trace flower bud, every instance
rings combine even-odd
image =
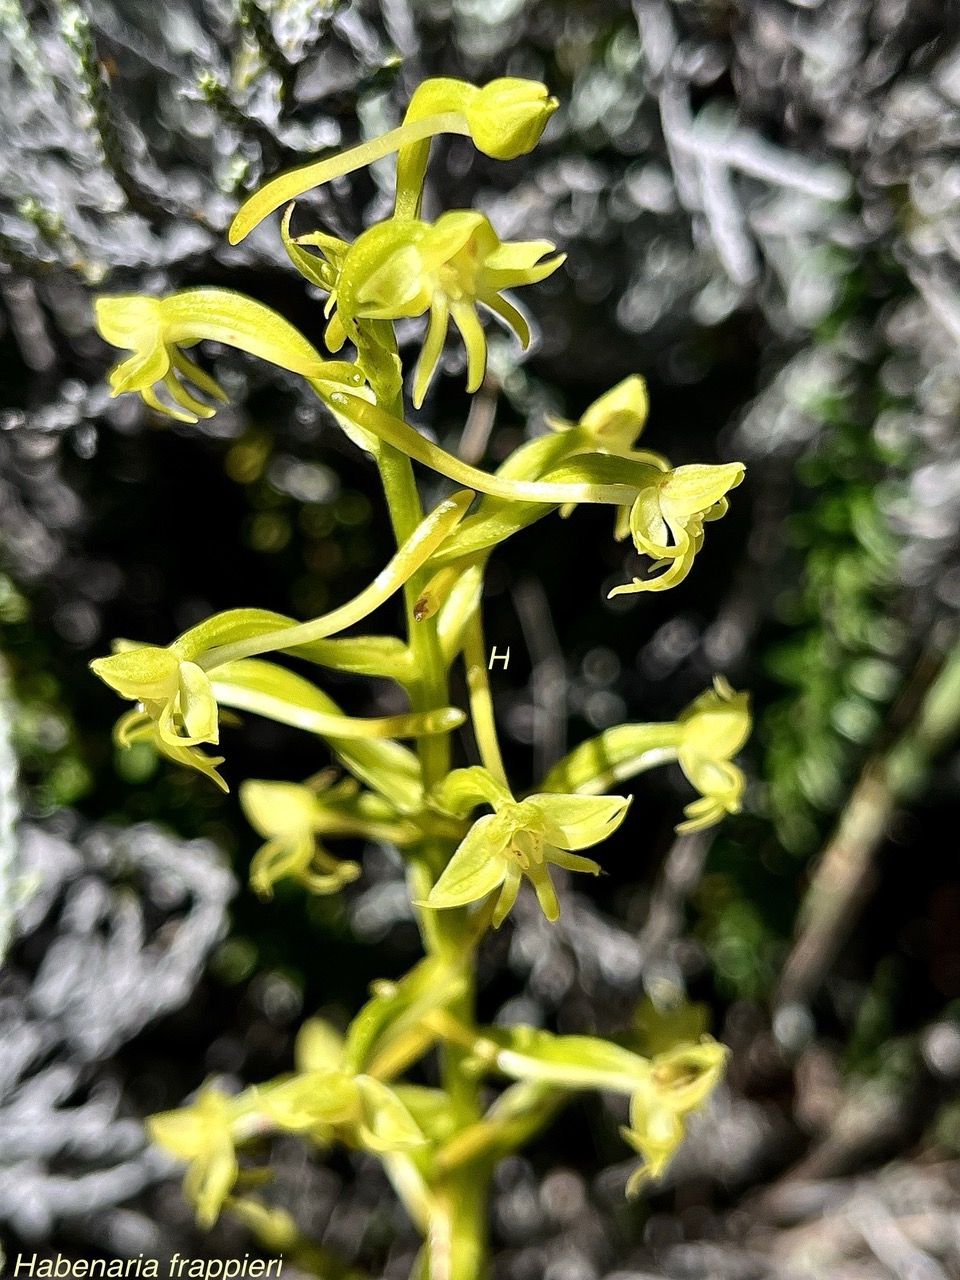
[[[625,452],[631,449],[644,427],[648,411],[648,399],[645,382],[642,377],[634,375],[623,380],[590,405],[580,418],[580,426],[595,437],[598,444],[615,452]]]
[[[479,89],[475,97],[466,105],[465,114],[472,138],[478,149],[495,159],[508,160],[526,154],[537,145],[549,118],[558,104],[542,83],[511,77],[497,78]]]

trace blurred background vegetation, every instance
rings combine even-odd
[[[456,348],[417,423],[462,455],[491,466],[552,413],[571,418],[622,376],[643,373],[653,404],[646,439],[677,463],[745,458],[749,473],[684,585],[660,595],[605,599],[629,565],[600,510],[534,525],[493,561],[486,604],[488,640],[513,656],[494,687],[515,778],[533,783],[564,749],[612,722],[670,718],[720,672],[753,694],[757,726],[743,758],[751,780],[744,812],[704,838],[671,835],[688,792],[678,770],[641,778],[632,819],[604,849],[605,878],[570,892],[556,931],[521,910],[485,956],[484,1014],[575,1030],[622,1031],[644,995],[663,1012],[690,998],[734,1052],[727,1087],[662,1186],[640,1206],[624,1204],[615,1111],[587,1101],[522,1160],[508,1161],[499,1178],[494,1231],[502,1277],[949,1277],[960,1272],[960,867],[957,859],[960,563],[960,9],[947,0],[280,0],[0,0],[0,644],[7,681],[5,723],[18,781],[0,741],[0,899],[15,936],[0,990],[0,1115],[47,1134],[96,1103],[119,1135],[109,1150],[21,1135],[0,1146],[0,1222],[9,1246],[218,1251],[244,1244],[237,1224],[196,1239],[167,1168],[140,1155],[133,1117],[180,1100],[210,1072],[252,1082],[285,1068],[301,1012],[348,1016],[373,978],[404,971],[418,948],[390,851],[366,849],[364,878],[339,898],[307,901],[294,890],[264,906],[242,885],[256,840],[238,812],[235,785],[244,777],[303,778],[327,762],[321,744],[255,719],[225,733],[230,797],[138,750],[117,754],[109,738],[117,704],[85,666],[117,636],[161,644],[212,610],[251,604],[308,617],[351,596],[389,556],[389,531],[372,470],[292,378],[228,351],[207,351],[232,403],[209,422],[182,428],[104,390],[110,355],[92,331],[92,294],[219,283],[272,304],[319,341],[323,308],[290,269],[271,227],[230,249],[223,232],[239,200],[266,175],[393,124],[423,76],[542,78],[562,102],[537,153],[507,165],[485,160],[457,138],[435,146],[428,206],[480,206],[504,236],[550,237],[569,255],[563,270],[525,295],[540,333],[528,360],[498,333],[482,393],[469,405]],[[205,932],[179,998],[155,997],[144,965],[141,1020],[79,1057],[47,990],[60,937],[83,938],[94,977],[118,934],[71,902],[68,875],[31,915],[29,903],[55,848],[72,847],[105,904],[136,897],[143,932],[165,944],[163,876],[138,880],[126,829],[142,823],[238,877],[228,921]],[[414,1248],[376,1173],[360,1160],[321,1165],[278,1143],[274,1192],[311,1235],[384,1276],[405,1276]],[[301,204],[300,222],[350,236],[385,210],[387,182],[379,171],[338,181]],[[365,713],[390,695],[331,673],[337,699]]]

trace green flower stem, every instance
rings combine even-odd
[[[437,878],[431,865],[434,860],[432,856],[433,842],[425,842],[404,851],[407,865],[407,883],[411,899],[415,903],[425,900]],[[447,921],[442,919],[444,913],[424,910],[414,906],[422,943],[428,955],[447,955],[455,941],[450,935]]]
[[[370,821],[350,815],[323,814],[317,821],[316,834],[322,837],[361,837],[370,841],[392,842],[401,846],[411,840],[411,833],[417,829],[411,824],[384,821],[382,822]]]
[[[311,381],[318,393],[334,412],[398,450],[454,481],[482,493],[514,501],[562,506],[567,504],[594,503],[618,506],[631,505],[637,496],[637,484],[610,482],[548,482],[510,479],[475,468],[428,440],[399,416],[346,391],[330,391],[330,384]]]
[[[400,1037],[377,1055],[366,1069],[368,1074],[382,1080],[391,1080],[402,1073],[423,1058],[435,1039],[428,1029],[421,1026]]]
[[[435,1206],[431,1215],[429,1242],[431,1251],[439,1264],[429,1273],[441,1276],[446,1280],[481,1280],[486,1271],[487,1237],[486,1219],[490,1172],[483,1163],[459,1170],[441,1182],[434,1193]]]
[[[499,744],[487,671],[486,651],[479,607],[471,617],[464,631],[464,657],[472,723],[482,763],[498,782],[510,790]]]
[[[477,1172],[473,1170],[448,1182],[431,1213],[426,1246],[430,1253],[429,1273],[451,1280],[480,1280],[485,1252],[485,1211],[487,1174],[480,1184]],[[413,710],[448,703],[447,666],[439,643],[436,618],[418,618],[417,603],[430,573],[421,568],[408,577],[403,586],[407,633],[418,679],[409,689]],[[421,522],[422,512],[410,457],[384,442],[377,459],[396,540],[401,546]],[[440,1050],[441,1081],[464,1128],[480,1119],[479,1083],[464,1067],[465,1051],[460,1046],[444,1043]],[[458,955],[467,941],[468,924],[464,911],[435,911],[416,907],[424,945],[429,954]],[[428,839],[410,854],[409,883],[412,901],[424,901],[454,848],[450,840]],[[418,739],[417,746],[427,793],[440,784],[450,771],[451,760],[448,736]],[[455,1017],[470,1025],[475,1018],[475,991],[472,973],[464,991],[451,1007]],[[391,406],[394,416],[402,417],[402,402]]]
[[[444,660],[440,648],[435,620],[418,618],[416,605],[424,584],[422,566],[428,557],[424,556],[416,572],[410,573],[403,585],[407,632],[416,677],[410,688],[411,703],[414,710],[428,709],[435,697],[442,697],[441,705],[448,705],[449,694]],[[410,539],[422,520],[422,511],[410,457],[386,443],[380,451],[378,462],[395,536],[400,545]],[[442,736],[429,743],[418,743],[425,789],[428,793],[445,778],[451,767],[449,740]],[[434,850],[431,869],[435,877],[445,862],[450,850],[442,847]],[[395,409],[402,414],[402,404]]]
[[[443,691],[443,705],[447,705],[446,675],[439,649],[435,626],[428,621],[417,621],[416,604],[422,585],[422,573],[416,571],[407,575],[403,585],[408,639],[414,659],[415,679],[410,691],[413,710],[420,710],[429,705],[432,697]],[[411,464],[408,458],[392,447],[384,446],[378,461],[395,536],[401,547],[411,541],[422,521],[422,511]],[[450,767],[449,742],[439,739],[430,748],[424,748],[421,757],[424,770],[424,785],[428,791],[445,777]],[[428,552],[419,559],[418,569],[430,558]]]
[[[196,659],[196,664],[207,671],[236,660],[309,643],[328,637],[364,619],[396,592],[421,568],[459,522],[475,497],[471,491],[461,491],[441,503],[424,519],[418,519],[388,564],[367,588],[350,601],[327,614],[301,625],[277,630],[214,648]],[[408,523],[405,512],[404,528]]]
[[[456,1044],[472,1057],[480,1057],[484,1042],[448,1009],[438,1009],[432,1011],[423,1019],[424,1025],[429,1026],[433,1033],[449,1044]]]

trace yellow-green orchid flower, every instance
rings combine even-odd
[[[504,290],[544,279],[564,261],[564,254],[544,258],[556,248],[550,241],[501,242],[486,216],[478,212],[454,210],[440,216],[433,224],[414,219],[385,221],[363,232],[343,256],[329,306],[337,308],[326,338],[332,350],[338,350],[345,336],[358,341],[358,322],[390,321],[429,313],[429,321],[414,380],[413,401],[419,407],[438,364],[450,317],[461,332],[468,354],[468,391],[475,392],[481,383],[486,365],[486,341],[475,308],[485,306],[515,333],[525,348],[531,336],[524,316],[502,295]]]
[[[600,874],[599,864],[574,852],[599,843],[619,827],[629,806],[629,799],[618,796],[580,796],[542,793],[519,801],[487,769],[477,766],[450,772],[435,797],[437,808],[462,817],[480,803],[488,803],[495,811],[476,820],[426,899],[426,906],[439,909],[463,906],[500,889],[492,923],[498,927],[514,904],[523,876],[531,881],[545,916],[553,922],[559,917],[559,904],[547,869],[550,864],[569,870]]]
[[[488,482],[478,505],[434,555],[432,565],[450,582],[465,565],[484,560],[491,550],[513,534],[558,508],[562,517],[570,514],[579,501],[602,501],[614,504],[624,535],[628,532],[629,511],[639,492],[670,470],[670,462],[659,454],[633,447],[646,421],[647,397],[644,380],[635,374],[622,381],[588,407],[577,423],[549,416],[546,420],[552,430],[523,443],[500,465],[492,479],[503,485],[503,493],[495,493]],[[564,501],[562,491],[579,481],[582,495],[574,501]],[[551,489],[558,495],[552,503],[549,499]],[[513,486],[514,492],[507,497],[507,486]],[[597,473],[598,463],[605,472]]]
[[[183,422],[193,423],[213,415],[216,409],[196,398],[189,385],[222,403],[227,399],[220,385],[180,350],[206,339],[232,346],[310,379],[315,384],[359,390],[364,380],[356,366],[324,359],[295,327],[271,309],[233,290],[201,288],[180,291],[160,298],[138,295],[100,296],[95,303],[96,324],[101,336],[111,345],[134,353],[111,369],[109,379],[113,394],[136,391],[149,407]],[[155,390],[158,384],[164,388],[170,401],[162,401]]]
[[[668,589],[685,579],[703,542],[703,523],[720,518],[727,509],[726,493],[741,483],[746,470],[742,463],[672,466],[661,454],[633,447],[645,421],[647,400],[643,380],[634,376],[624,380],[591,405],[577,423],[549,419],[554,434],[537,437],[515,450],[494,476],[474,483],[475,490],[487,495],[433,558],[437,568],[453,561],[465,562],[558,506],[566,516],[580,500],[612,502],[617,512],[615,535],[619,540],[631,534],[637,552],[653,558],[656,576],[612,588],[610,595]],[[579,483],[583,497],[561,496]],[[357,416],[365,421],[374,411],[363,406]],[[461,478],[460,469],[448,468],[443,472]],[[558,500],[548,500],[552,489]]]
[[[140,703],[140,711],[155,723],[160,741],[170,747],[191,747],[203,743],[217,744],[219,740],[217,705],[209,677],[195,662],[182,660],[172,649],[119,641],[112,655],[91,661],[90,667],[96,675],[123,697]]]
[[[393,772],[381,756],[403,750],[389,739],[448,732],[462,724],[465,715],[453,706],[381,717],[361,718],[345,716],[321,690],[298,674],[272,663],[249,658],[220,663],[208,674],[182,652],[199,629],[193,629],[167,649],[121,641],[115,654],[90,663],[95,673],[122,696],[138,702],[138,707],[120,719],[114,733],[119,744],[126,747],[148,740],[168,758],[207,774],[226,791],[226,785],[215,770],[223,759],[211,760],[196,749],[198,743],[218,741],[217,708],[223,706],[260,714],[277,721],[325,737],[359,777],[368,778],[363,758],[377,761],[368,780],[380,789],[393,789],[389,780]],[[281,642],[294,631],[289,627],[278,635]]]
[[[422,82],[413,93],[404,118],[404,127],[412,130],[426,120],[448,118],[453,126],[442,131],[467,133],[478,150],[494,159],[509,160],[528,153],[537,145],[547,122],[559,103],[542,83],[514,77],[502,77],[478,87],[457,78],[438,78]],[[425,169],[430,143],[427,139],[405,143],[398,148],[396,216],[400,218],[419,217]]]
[[[153,1142],[189,1164],[184,1180],[184,1194],[195,1206],[198,1225],[206,1229],[213,1225],[240,1172],[235,1149],[237,1123],[248,1110],[243,1096],[234,1099],[209,1085],[201,1090],[194,1102],[186,1107],[154,1115],[147,1120],[147,1128]]]
[[[418,826],[402,817],[385,798],[361,790],[356,780],[348,778],[334,783],[332,773],[324,773],[307,784],[248,780],[240,785],[240,803],[250,824],[267,841],[252,858],[249,883],[261,898],[273,897],[273,885],[282,878],[293,878],[317,895],[333,893],[360,876],[360,867],[354,862],[338,861],[321,844],[323,837],[349,837],[388,841],[403,846],[422,835]]]
[[[680,733],[677,759],[686,777],[701,794],[699,799],[688,804],[684,810],[685,820],[676,827],[680,833],[711,827],[725,815],[740,812],[746,777],[731,760],[745,744],[750,731],[749,693],[735,691],[723,677],[717,676],[712,687],[695,699],[678,717],[677,723]]]
[[[152,1140],[188,1165],[184,1180],[184,1194],[195,1206],[198,1224],[206,1228],[213,1225],[240,1175],[236,1146],[257,1136],[276,1131],[307,1133],[321,1144],[336,1139],[380,1153],[409,1150],[426,1144],[424,1135],[400,1098],[387,1084],[369,1075],[353,1073],[345,1062],[343,1040],[327,1025],[312,1019],[301,1032],[297,1046],[297,1073],[248,1089],[233,1098],[211,1086],[204,1087],[191,1105],[149,1117],[146,1125]],[[324,1031],[322,1038],[315,1034],[319,1026]]]
[[[723,676],[716,676],[712,687],[696,698],[673,722],[617,725],[580,744],[552,768],[542,783],[542,790],[596,794],[661,764],[677,761],[701,797],[685,806],[685,820],[675,828],[681,833],[707,828],[720,820],[726,814],[739,812],[745,785],[744,773],[732,762],[750,733],[749,693],[734,691]]]
[[[589,1036],[556,1035],[543,1029],[522,1025],[477,1031],[467,1027],[446,1013],[434,1019],[442,1037],[466,1049],[477,1065],[495,1069],[523,1083],[567,1090],[594,1088],[630,1096],[630,1124],[620,1129],[623,1137],[643,1158],[643,1164],[633,1173],[627,1185],[627,1195],[634,1195],[646,1179],[661,1176],[684,1136],[686,1118],[703,1104],[721,1077],[728,1050],[708,1036],[674,1045],[650,1059],[609,1041]]]
[[[681,582],[688,574],[704,539],[703,522],[720,519],[728,508],[725,494],[743,481],[745,466],[738,462],[718,465],[696,464],[672,468],[641,490],[629,513],[629,530],[637,551],[653,557],[655,569],[663,568],[664,572],[645,580],[634,578],[631,584],[618,585],[610,592],[611,596],[636,592],[665,590]]]
[[[336,860],[319,842],[318,836],[325,814],[321,797],[307,786],[290,783],[247,780],[240,787],[240,802],[248,821],[266,841],[254,855],[250,869],[250,885],[262,899],[273,898],[273,886],[280,878],[293,878],[313,893],[323,895],[336,892],[359,876],[360,868],[356,862]],[[338,788],[333,787],[330,799],[335,803]]]
[[[260,1098],[264,1111],[277,1127],[286,1131],[308,1133],[323,1144],[337,1137],[349,1145],[380,1153],[411,1150],[425,1145],[426,1137],[394,1090],[374,1077],[362,1074],[354,1076],[342,1071],[324,1069],[299,1075],[260,1089]]]
[[[259,1103],[274,1125],[287,1131],[308,1133],[317,1141],[324,1143],[336,1139],[380,1153],[410,1150],[425,1145],[425,1136],[394,1089],[375,1076],[352,1069],[348,1047],[342,1036],[324,1019],[311,1018],[300,1028],[295,1045],[296,1074],[257,1089]]]
[[[122,640],[115,642],[113,654],[90,662],[92,671],[122,697],[137,702],[137,707],[120,717],[113,731],[118,746],[130,748],[139,743],[148,743],[171,761],[203,773],[226,792],[227,786],[217,769],[224,757],[210,757],[198,748],[201,743],[217,744],[219,740],[219,719],[217,699],[210,678],[197,664],[184,658],[175,648],[141,645]]]
[[[631,1096],[629,1125],[621,1128],[621,1135],[642,1158],[642,1163],[632,1174],[627,1184],[627,1196],[635,1196],[647,1180],[661,1176],[683,1139],[688,1115],[703,1104],[721,1077],[727,1054],[725,1047],[705,1036],[701,1043],[676,1048],[653,1058],[647,1074]]]

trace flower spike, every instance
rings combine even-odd
[[[298,1235],[291,1215],[247,1197],[245,1187],[268,1172],[249,1168],[250,1146],[274,1134],[299,1134],[320,1148],[336,1141],[378,1158],[424,1242],[413,1272],[441,1280],[484,1272],[483,1189],[495,1162],[535,1134],[571,1092],[586,1088],[613,1090],[631,1099],[624,1137],[643,1159],[627,1190],[662,1172],[722,1073],[726,1050],[671,1012],[669,1033],[648,1034],[644,1050],[589,1035],[558,1035],[533,1026],[477,1027],[474,954],[489,929],[501,926],[527,879],[548,922],[561,914],[552,868],[599,875],[602,867],[584,854],[622,826],[631,802],[617,785],[656,765],[675,761],[697,792],[676,830],[697,831],[740,809],[746,778],[734,762],[750,727],[748,699],[719,678],[671,723],[615,724],[567,754],[529,794],[511,785],[498,735],[481,614],[485,567],[493,548],[539,518],[589,503],[613,507],[616,536],[653,561],[653,575],[612,592],[663,590],[685,578],[703,541],[705,524],[727,511],[727,494],[743,480],[743,464],[673,466],[660,454],[637,448],[649,407],[642,377],[627,376],[572,421],[546,419],[550,430],[525,441],[491,470],[446,450],[404,416],[406,321],[422,320],[423,336],[409,391],[420,408],[441,362],[451,320],[464,344],[468,392],[482,387],[488,355],[482,308],[529,347],[529,321],[510,298],[512,289],[546,279],[565,259],[548,240],[502,241],[485,213],[455,208],[428,220],[421,211],[432,138],[460,134],[491,159],[512,160],[535,147],[557,103],[540,82],[504,76],[481,86],[446,76],[419,84],[397,129],[274,178],[242,204],[228,231],[233,245],[283,205],[280,238],[292,266],[326,301],[315,322],[322,348],[265,305],[231,290],[195,287],[161,297],[105,296],[96,301],[97,328],[123,354],[108,376],[113,393],[136,392],[149,407],[187,423],[210,417],[227,396],[186,351],[206,339],[232,346],[299,375],[379,471],[396,551],[363,590],[306,623],[261,608],[227,609],[190,627],[165,648],[122,641],[91,666],[101,679],[132,704],[114,728],[119,746],[143,743],[227,788],[205,751],[239,710],[306,732],[334,762],[302,783],[250,778],[240,784],[240,806],[259,837],[249,868],[250,886],[265,901],[291,880],[315,895],[333,895],[360,877],[362,864],[338,856],[337,840],[387,842],[407,861],[407,884],[425,955],[404,977],[372,983],[369,998],[343,1032],[315,1018],[298,1035],[292,1071],[232,1095],[206,1084],[189,1105],[148,1119],[152,1139],[186,1164],[184,1190],[205,1227],[225,1208],[236,1212],[273,1253],[293,1248]],[[396,154],[394,212],[349,241],[321,229],[292,234],[295,201],[304,191]],[[264,658],[271,654],[396,683],[372,716],[349,715],[306,675]],[[403,592],[405,626],[399,635],[353,635],[352,630]],[[450,735],[469,718],[479,765],[453,769]],[[413,462],[461,486],[425,507]],[[412,1084],[406,1073],[436,1049],[443,1054],[438,1081]],[[452,705],[448,670],[462,658],[467,710]],[[489,1107],[479,1077],[495,1071],[507,1082]],[[326,358],[350,344],[353,361]]]

